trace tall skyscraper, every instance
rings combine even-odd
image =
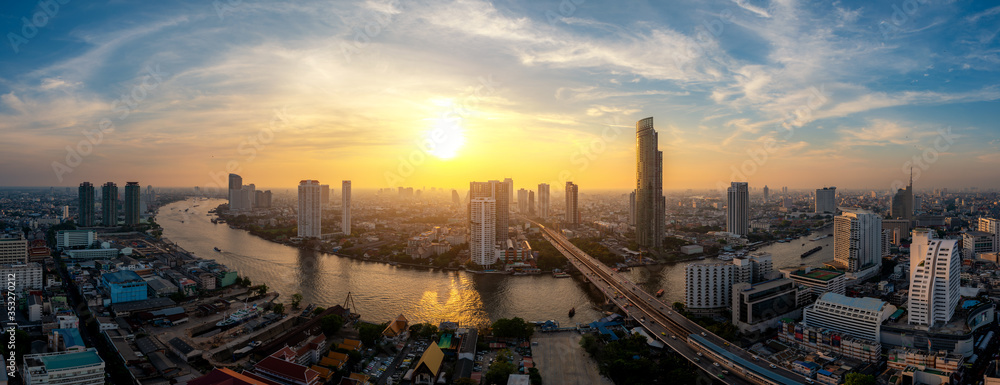
[[[834,260],[845,267],[849,273],[866,273],[861,278],[879,273],[881,262],[883,244],[882,225],[882,218],[878,215],[870,212],[858,210],[845,212],[841,215],[834,218]]]
[[[299,237],[308,237],[319,238],[321,235],[321,189],[318,180],[301,180],[298,189],[298,219],[297,224]]]
[[[330,202],[330,187],[328,184],[325,184],[321,185],[321,203],[324,207],[328,207]]]
[[[910,251],[910,289],[908,304],[909,324],[931,326],[946,323],[951,320],[960,297],[960,287],[961,255],[956,240],[946,240],[934,239],[933,233],[925,228],[913,229]]]
[[[535,214],[535,196],[534,191],[529,190],[528,193],[528,213],[526,213],[530,216],[534,216]]]
[[[127,226],[135,226],[139,224],[140,214],[140,202],[141,188],[138,182],[127,182],[125,188],[124,204],[125,224]]]
[[[344,180],[342,183],[342,232],[347,235],[351,234],[351,180]]]
[[[113,182],[106,182],[102,187],[102,225],[106,227],[112,227],[117,226],[118,210],[118,190],[117,185]]]
[[[731,233],[743,236],[747,235],[749,231],[749,191],[747,182],[731,182],[731,186],[727,190],[728,203],[727,212],[727,231]]]
[[[514,188],[512,178],[505,178],[503,182],[507,193],[507,199],[508,211],[513,211],[514,206]]]
[[[526,189],[522,188],[517,191],[517,202],[518,212],[522,214],[527,214],[528,210],[528,204],[527,200],[528,192]]]
[[[228,190],[229,210],[239,210],[241,206],[240,202],[243,198],[242,191],[242,177],[236,174],[230,173],[228,180],[229,183]]]
[[[815,213],[819,214],[828,213],[836,213],[837,208],[836,201],[836,187],[824,187],[816,190],[815,203]]]
[[[665,199],[662,192],[662,151],[658,151],[658,135],[653,126],[653,118],[649,117],[638,121],[636,125],[636,178],[635,203],[636,242],[641,247],[655,249],[661,248],[664,234],[665,222]]]
[[[452,202],[456,207],[460,206],[461,202],[460,197],[457,191],[453,189],[452,190]]]
[[[494,242],[503,242],[508,239],[509,217],[509,206],[507,200],[509,195],[506,189],[507,184],[496,180],[492,180],[487,182],[470,182],[470,200],[478,198],[492,198],[495,202],[494,206],[496,211],[493,217],[495,222],[493,228],[495,233],[494,238]],[[470,219],[471,217],[471,205],[470,207]]]
[[[566,183],[565,193],[566,211],[564,220],[567,228],[576,228],[580,223],[580,215],[578,209],[578,185],[576,185],[572,182],[568,181]]]
[[[544,219],[548,218],[550,211],[550,188],[549,184],[543,183],[538,185],[538,194],[539,212],[539,216]]]
[[[787,194],[788,193],[788,189],[786,185],[785,187],[782,187],[782,192],[783,194]]]
[[[634,189],[629,195],[629,213],[628,222],[630,226],[636,226],[636,193]]]
[[[909,185],[904,189],[897,190],[892,198],[891,205],[891,218],[896,219],[913,220],[914,205],[912,175],[912,171]]]
[[[763,199],[765,203],[769,201],[769,189],[767,185],[766,184],[763,188]]]
[[[495,198],[491,196],[485,197],[482,196],[476,197],[474,192],[471,196],[469,205],[470,251],[470,259],[475,263],[481,266],[487,266],[497,262],[497,256],[495,250],[497,230],[496,228],[497,220],[496,216],[498,211],[507,211],[502,209],[498,210]]]
[[[93,184],[89,182],[82,182],[78,189],[78,225],[82,227],[90,227],[94,226],[95,216],[95,193]]]

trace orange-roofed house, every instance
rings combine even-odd
[[[398,344],[406,340],[409,334],[408,326],[409,328],[408,320],[401,314],[393,321],[391,321],[383,332],[383,336],[385,340]]]
[[[350,351],[356,351],[361,349],[362,343],[360,340],[349,339],[345,339],[342,343],[338,345],[338,348],[344,349]]]
[[[257,378],[236,372],[226,368],[216,368],[207,374],[201,377],[195,379],[188,382],[191,385],[280,385],[280,383],[268,380]]]

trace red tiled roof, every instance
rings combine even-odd
[[[271,356],[269,356],[255,365],[257,371],[268,373],[277,377],[286,378],[297,382],[310,383],[318,376],[317,372],[309,368],[299,364],[282,360]]]

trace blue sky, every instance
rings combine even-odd
[[[7,4],[0,15],[5,44],[0,51],[0,128],[8,135],[0,145],[1,185],[75,185],[82,181],[131,180],[162,186],[213,185],[215,176],[232,168],[260,186],[290,186],[302,179],[353,179],[357,187],[462,186],[468,181],[511,177],[528,185],[569,181],[591,188],[627,188],[634,183],[634,121],[653,115],[664,155],[666,188],[713,188],[733,180],[749,180],[753,185],[887,189],[914,164],[918,188],[1000,187],[1000,89],[997,70],[1000,66],[1000,6],[987,2],[898,1],[894,2],[698,1],[659,2],[414,0],[350,2],[289,1],[89,2],[70,0],[45,14],[38,3]],[[437,127],[447,132],[441,148],[424,153],[420,146]],[[114,127],[96,135],[103,118]]]

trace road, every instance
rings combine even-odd
[[[631,318],[636,320],[656,338],[718,380],[731,384],[779,384],[783,382],[760,380],[746,375],[765,376],[778,375],[794,383],[808,383],[804,377],[781,367],[767,369],[771,364],[762,359],[758,360],[755,356],[710,332],[683,316],[673,311],[669,306],[576,247],[560,233],[545,227],[535,222],[543,231],[545,236],[592,283]],[[698,355],[705,350],[698,347],[687,337],[692,334],[699,334],[712,343],[743,359],[756,364],[759,368],[745,368],[735,363],[729,366],[728,360],[716,360],[708,354]],[[725,375],[724,370],[731,372]]]

